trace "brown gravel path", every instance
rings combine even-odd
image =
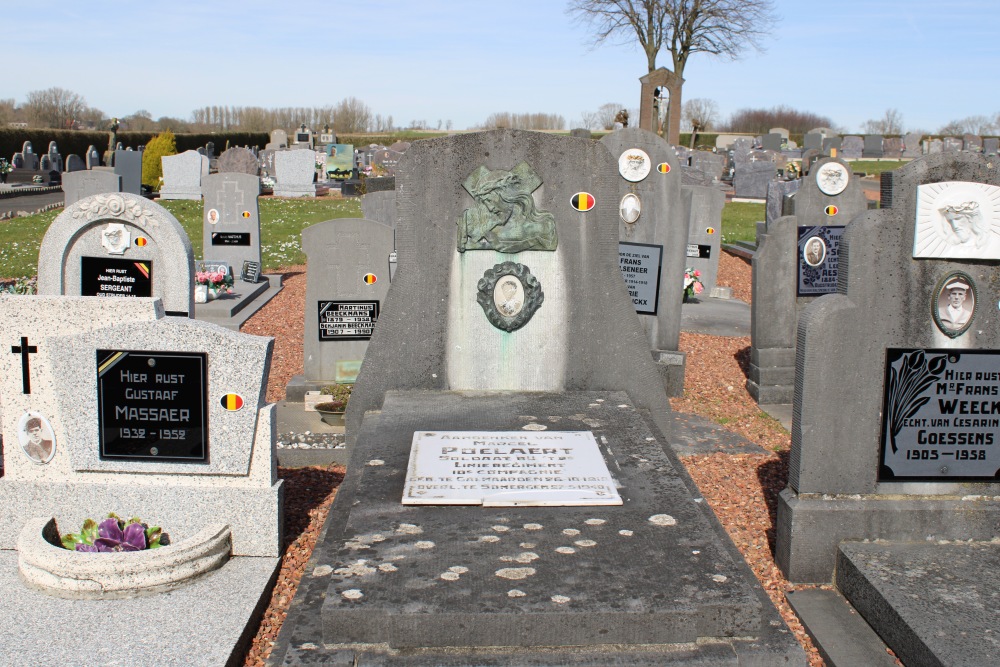
[[[684,457],[683,461],[691,476],[806,651],[812,667],[824,664],[783,595],[794,587],[785,580],[773,561],[776,496],[786,485],[790,434],[758,408],[745,389],[750,346],[750,338],[728,338],[694,334],[681,334],[680,348],[688,353],[684,397],[671,399],[673,410],[701,415],[762,446],[761,454],[715,454]],[[286,550],[277,585],[244,665],[262,667],[277,635],[344,471],[334,466],[327,468],[279,469],[280,476],[286,480],[285,513]],[[242,332],[276,337],[266,400],[281,401],[289,377],[302,372],[303,309],[305,297],[305,266],[285,269],[285,289],[244,325]],[[723,252],[720,261],[718,284],[733,287],[734,298],[750,303],[751,272],[749,263]]]

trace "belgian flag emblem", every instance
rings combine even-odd
[[[363,278],[364,284],[371,285],[377,282],[377,276],[372,273],[367,273]]]
[[[243,211],[242,213],[242,217],[245,218],[250,218],[250,212],[248,211]]]
[[[839,212],[839,208],[834,205],[827,205],[824,210],[825,214],[829,216],[836,216]]]
[[[244,400],[240,395],[233,393],[228,393],[223,396],[220,401],[223,408],[228,411],[238,411],[244,406]]]
[[[138,247],[143,247],[147,245],[148,243],[148,239],[144,237],[140,236],[135,239],[135,245]]]
[[[709,227],[705,229],[707,235],[713,235],[715,232],[716,231],[714,227]]]
[[[657,171],[662,174],[670,173],[671,168],[669,163],[664,162],[657,164]]]
[[[571,204],[573,208],[579,211],[589,211],[595,206],[596,202],[595,198],[589,193],[585,192],[581,192],[573,195],[571,199]]]

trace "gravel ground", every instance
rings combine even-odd
[[[670,400],[675,411],[698,414],[760,445],[760,453],[722,453],[689,456],[682,459],[703,494],[809,656],[810,666],[819,667],[824,663],[785,599],[785,592],[794,588],[781,575],[773,560],[776,503],[778,492],[786,486],[790,435],[774,419],[761,412],[744,388],[749,359],[750,339],[681,334],[680,348],[688,353],[684,396]],[[344,471],[341,467],[279,469],[279,474],[286,480],[285,515],[286,550],[276,588],[244,665],[262,666],[278,632]],[[281,400],[289,377],[302,371],[302,346],[305,281],[304,266],[287,269],[284,290],[244,325],[243,332],[276,337],[267,396],[269,401]],[[751,271],[749,263],[725,253],[721,254],[718,284],[733,287],[734,298],[751,302]]]

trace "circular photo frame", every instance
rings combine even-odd
[[[626,150],[620,155],[619,162],[619,172],[622,177],[631,182],[637,182],[646,178],[650,172],[652,167],[649,155],[643,150],[639,148],[631,148]]]
[[[804,243],[802,252],[803,260],[806,264],[812,267],[816,267],[822,264],[826,258],[828,249],[825,240],[819,236],[812,236]]]
[[[830,161],[821,165],[816,171],[816,183],[821,192],[827,195],[832,196],[838,195],[846,189],[850,181],[850,174],[847,168],[838,162],[834,161]]]
[[[45,416],[38,412],[28,411],[23,414],[18,421],[17,434],[21,449],[25,456],[36,464],[48,464],[52,459],[56,450],[56,438],[51,425]]]
[[[478,291],[477,299],[490,323],[496,328],[511,332],[523,327],[531,318],[543,302],[544,296],[537,278],[531,274],[529,267],[508,260],[487,270],[477,284]]]
[[[963,272],[952,272],[943,277],[937,284],[934,291],[931,306],[933,320],[940,331],[950,338],[955,338],[965,333],[971,326],[975,316],[975,312],[978,299],[976,286],[970,275]]]
[[[633,193],[626,193],[620,201],[620,206],[619,210],[621,219],[628,224],[633,224],[638,221],[641,214],[641,202],[638,196]]]
[[[218,210],[214,208],[210,208],[206,213],[206,221],[210,224],[214,225],[218,223],[220,218]]]

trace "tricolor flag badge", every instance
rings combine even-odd
[[[827,205],[824,210],[825,214],[829,216],[836,216],[839,212],[839,208],[834,205]]]
[[[135,245],[139,247],[143,247],[147,245],[149,240],[145,237],[140,236],[135,239]]]
[[[595,206],[596,201],[592,194],[585,192],[580,192],[573,195],[571,199],[571,204],[573,208],[579,211],[589,211]]]
[[[250,216],[250,212],[248,211],[243,211],[242,213],[242,217],[245,218],[249,218]]]
[[[220,402],[223,408],[228,411],[238,411],[244,406],[244,400],[240,395],[233,393],[228,393],[221,397]]]
[[[705,229],[706,233],[706,234],[711,235],[715,233],[715,228],[713,227],[709,227]]]
[[[372,273],[367,273],[363,278],[364,283],[369,285],[373,284],[377,282],[377,276]]]
[[[136,267],[145,278],[149,278],[150,273],[149,271],[149,267],[146,263],[142,262],[135,262],[134,264]]]
[[[657,164],[657,171],[662,174],[670,173],[671,168],[669,163],[664,162]]]

